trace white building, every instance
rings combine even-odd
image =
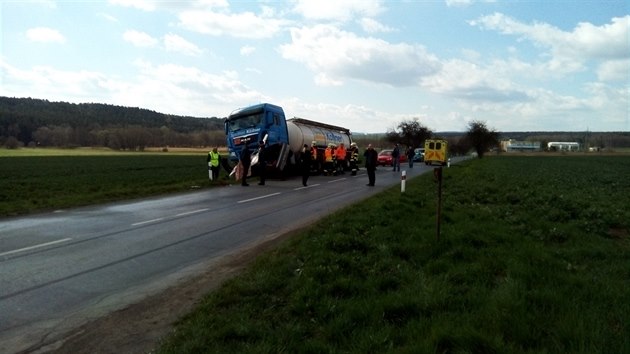
[[[518,141],[511,139],[506,140],[501,140],[501,150],[507,152],[514,152],[518,151],[522,152],[526,152],[541,151],[541,142],[537,141]]]
[[[575,142],[548,142],[547,147],[549,150],[566,151],[578,151],[580,148],[579,143]]]

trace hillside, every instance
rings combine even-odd
[[[20,145],[59,146],[109,146],[113,148],[135,148],[144,144],[156,146],[170,145],[187,146],[198,144],[202,145],[210,143],[211,136],[203,136],[217,131],[223,135],[223,119],[215,117],[209,118],[201,118],[171,115],[134,107],[126,107],[95,103],[76,104],[64,102],[52,102],[40,99],[0,97],[0,143],[4,143],[12,136]]]

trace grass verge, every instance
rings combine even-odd
[[[430,174],[408,181],[406,194],[399,193],[396,187],[320,221],[311,228],[261,257],[245,272],[206,297],[194,312],[182,319],[173,335],[166,339],[157,353],[423,353],[427,352],[502,353],[630,353],[630,178],[629,157],[507,157],[469,161],[444,171],[442,239],[435,237],[435,184]]]
[[[18,215],[33,212],[157,195],[164,193],[184,191],[227,183],[225,179],[209,182],[205,152],[185,153],[114,153],[110,151],[31,149],[33,151],[15,152],[10,156],[0,156],[0,216]],[[221,171],[221,176],[226,176],[225,171]]]

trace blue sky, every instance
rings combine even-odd
[[[406,0],[394,1],[360,0],[229,1],[221,0],[177,1],[121,0],[95,1],[0,1],[1,36],[0,49],[0,96],[36,98],[77,103],[101,103],[144,108],[163,113],[200,117],[224,117],[237,108],[266,101],[283,106],[286,114],[343,126],[355,132],[378,133],[394,129],[401,121],[416,119],[433,131],[464,131],[472,120],[487,122],[488,127],[500,131],[628,131],[630,108],[630,2],[598,0],[529,0],[525,1],[477,0]]]

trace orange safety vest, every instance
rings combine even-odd
[[[346,151],[345,147],[341,146],[337,147],[337,148],[335,153],[338,160],[345,160],[346,156]]]
[[[311,147],[311,152],[312,158],[313,160],[317,160],[317,148],[314,146]]]
[[[331,147],[327,147],[325,151],[325,161],[328,162],[332,162],[333,160],[333,151]]]

